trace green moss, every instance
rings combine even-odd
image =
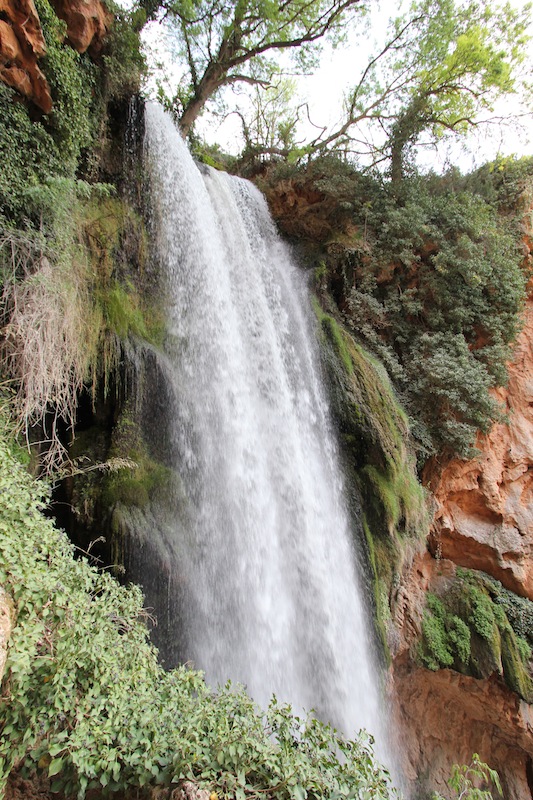
[[[325,313],[315,297],[313,303],[322,334],[322,342],[329,375],[333,408],[349,459],[359,478],[373,529],[383,528],[393,535],[397,532],[425,535],[428,525],[425,491],[417,479],[414,456],[409,447],[409,429],[406,415],[395,396],[385,369],[349,335],[332,316]]]
[[[480,573],[458,569],[455,580],[440,597],[430,593],[427,596],[427,605],[422,624],[422,636],[418,646],[418,657],[423,665],[433,670],[443,667],[450,667],[478,678],[487,677],[495,672],[501,675],[507,686],[529,703],[533,698],[533,685],[529,670],[531,651],[527,641],[517,636],[502,606],[497,603],[499,590],[496,582]]]
[[[501,653],[505,681],[508,686],[525,700],[529,703],[533,702],[533,682],[523,659],[520,646],[518,644],[516,636],[510,627],[505,629],[501,633],[502,648]]]
[[[101,502],[110,510],[118,504],[143,508],[160,493],[165,494],[178,479],[172,470],[154,458],[143,439],[140,428],[129,408],[124,408],[113,433],[113,440],[108,456],[113,459],[124,459],[136,465],[110,473],[105,476],[101,492]]]
[[[422,637],[418,653],[420,661],[428,668],[434,671],[442,667],[449,667],[454,666],[463,672],[470,659],[471,651],[471,633],[469,628],[463,620],[449,611],[442,599],[431,593],[427,594],[427,608],[422,619]]]
[[[353,365],[349,350],[346,342],[345,335],[332,316],[323,314],[321,321],[321,325],[322,329],[332,344],[338,356],[341,360],[348,375],[353,375]]]
[[[386,522],[390,529],[394,529],[400,520],[401,516],[401,498],[396,492],[395,482],[373,465],[367,465],[362,469],[361,473],[366,479],[368,484],[371,488],[371,494],[377,501],[380,507],[384,512]]]
[[[532,649],[528,641],[520,636],[516,635],[516,644],[521,658],[524,663],[528,663],[531,659],[532,653]]]
[[[377,632],[386,660],[389,664],[391,658],[387,639],[386,622],[390,617],[390,611],[388,601],[388,588],[390,584],[391,562],[390,554],[386,555],[383,541],[375,542],[365,517],[363,514],[363,530],[373,578],[373,594]],[[387,578],[380,577],[388,572]]]
[[[131,449],[127,457],[137,465],[132,468],[122,469],[108,478],[102,494],[102,500],[105,505],[112,507],[118,503],[128,506],[145,507],[157,491],[164,491],[171,482],[173,471],[149,457],[145,450],[139,450]]]
[[[452,665],[454,660],[450,645],[450,641],[443,621],[429,613],[423,615],[422,624],[423,642],[418,654],[424,666],[434,671],[442,667],[448,667]]]
[[[127,339],[130,334],[144,339],[148,338],[148,328],[140,304],[139,296],[131,284],[122,285],[114,281],[109,287],[99,293],[99,301],[101,305],[107,329],[114,333],[121,339]]]

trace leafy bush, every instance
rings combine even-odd
[[[229,685],[216,692],[207,687],[201,674],[182,667],[167,674],[158,664],[155,650],[149,643],[140,590],[121,587],[109,575],[97,571],[84,560],[75,560],[68,538],[44,516],[43,486],[30,478],[13,456],[4,439],[0,437],[0,584],[12,595],[16,610],[16,625],[12,633],[1,701],[0,770],[2,787],[14,766],[26,772],[43,771],[53,778],[52,789],[83,798],[87,789],[100,786],[112,791],[152,784],[165,784],[190,779],[222,796],[240,799],[264,794],[282,800],[371,796],[384,799],[393,796],[385,773],[374,761],[370,740],[363,733],[351,743],[312,717],[301,721],[273,699],[266,714],[261,713],[241,689]]]
[[[137,91],[144,65],[139,38],[125,12],[112,4],[115,20],[105,44],[104,52],[99,65],[86,54],[79,54],[65,42],[66,25],[56,15],[48,0],[35,0],[46,44],[46,54],[39,63],[49,83],[53,104],[51,114],[35,118],[35,111],[22,103],[13,90],[0,83],[0,149],[2,153],[3,169],[0,174],[0,216],[17,225],[40,224],[41,218],[38,207],[29,215],[26,200],[27,190],[53,179],[80,177],[83,156],[97,148],[105,129],[107,106],[110,100],[123,99]]]
[[[521,231],[510,221],[511,204],[520,216],[533,170],[529,163],[493,170],[485,198],[478,193],[481,177],[477,182],[457,175],[416,177],[392,188],[381,179],[358,173],[352,166],[331,158],[317,160],[304,167],[276,166],[259,182],[274,197],[274,209],[281,208],[275,185],[283,192],[286,179],[309,200],[309,213],[280,212],[280,225],[292,235],[319,240],[323,250],[316,255],[316,263],[326,263],[328,275],[321,277],[321,292],[329,291],[350,331],[384,364],[410,417],[422,461],[435,451],[471,457],[477,430],[485,431],[503,416],[497,402],[489,393],[493,387],[505,384],[510,347],[521,327],[520,317],[528,276],[522,271]]]

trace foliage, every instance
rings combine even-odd
[[[178,61],[185,71],[184,77],[174,94],[171,102],[183,132],[187,134],[207,102],[217,95],[221,87],[242,83],[266,87],[279,69],[272,61],[271,54],[288,50],[295,53],[300,67],[307,68],[313,64],[318,44],[324,36],[339,37],[357,9],[358,0],[292,0],[280,4],[259,2],[255,0],[235,0],[221,5],[206,0],[164,0],[156,5],[149,0],[143,4],[149,15],[155,16],[159,9],[164,9],[164,21],[171,27]]]
[[[95,132],[95,121],[93,115],[94,94],[96,89],[97,69],[86,54],[80,55],[63,43],[66,24],[58,19],[47,0],[37,0],[36,5],[48,50],[42,61],[42,67],[49,82],[54,106],[50,116],[33,121],[29,109],[16,101],[16,94],[4,85],[0,86],[0,137],[4,169],[0,178],[0,209],[12,219],[19,219],[26,213],[24,191],[43,183],[50,177],[74,177],[81,150],[91,145]]]
[[[29,105],[18,102],[17,93],[0,83],[0,145],[4,167],[0,175],[0,221],[4,216],[12,224],[24,227],[29,222],[37,227],[41,221],[40,209],[34,204],[32,211],[27,208],[27,190],[61,178],[73,179],[81,176],[80,162],[85,161],[85,170],[92,161],[88,154],[99,146],[104,134],[108,102],[128,96],[138,89],[141,72],[144,68],[139,39],[124,12],[112,3],[115,19],[100,64],[93,62],[87,53],[79,55],[65,40],[65,23],[57,17],[48,0],[35,0],[46,44],[46,54],[39,63],[50,86],[53,108],[49,115],[37,117]]]
[[[493,112],[493,103],[498,97],[516,91],[516,70],[526,57],[529,38],[526,33],[529,20],[530,6],[520,13],[508,5],[500,7],[473,2],[457,5],[451,0],[424,0],[412,4],[409,21],[398,19],[393,26],[398,36],[408,26],[408,40],[416,46],[411,50],[404,41],[400,59],[394,51],[390,65],[385,69],[387,86],[393,86],[393,121],[388,126],[392,180],[400,180],[403,174],[406,149],[417,141],[423,132],[429,131],[436,140],[446,131],[460,133],[478,123],[481,111]],[[385,98],[385,106],[390,113],[389,98]],[[383,91],[379,82],[377,94]],[[374,97],[377,91],[374,87],[371,93]]]
[[[227,686],[215,692],[206,686],[201,674],[184,667],[167,673],[158,665],[154,649],[148,642],[140,590],[120,587],[109,575],[97,571],[82,559],[76,561],[65,535],[43,516],[43,486],[31,480],[0,439],[0,582],[14,598],[17,620],[11,640],[1,702],[0,758],[2,782],[16,765],[26,772],[43,771],[53,778],[52,790],[82,796],[92,787],[107,787],[110,791],[191,779],[202,787],[216,789],[219,796],[243,799],[265,793],[280,800],[302,800],[309,798],[361,797],[365,792],[378,799],[392,796],[384,772],[375,764],[368,736],[350,743],[312,717],[301,721],[274,700],[263,715],[241,689]]]
[[[407,15],[390,20],[385,40],[361,71],[358,80],[346,93],[341,121],[335,128],[314,126],[319,132],[295,144],[295,132],[300,128],[307,104],[291,102],[279,109],[278,119],[269,120],[269,98],[253,99],[250,113],[241,113],[245,143],[244,158],[264,156],[298,160],[333,150],[372,165],[389,162],[392,180],[399,183],[409,167],[412,148],[424,137],[424,145],[433,144],[446,135],[464,134],[469,128],[502,121],[492,113],[496,100],[520,91],[526,103],[531,91],[521,67],[528,57],[530,5],[517,12],[510,4],[490,5],[472,0],[465,3],[452,0],[413,0]],[[185,131],[199,109],[226,81],[222,74],[225,64],[232,64],[233,48],[237,48],[236,62],[240,66],[241,25],[238,14],[225,20],[224,36],[217,36],[219,21],[212,5],[198,3],[197,19],[204,29],[201,33],[201,49],[196,47],[199,30],[179,5],[174,3],[180,23],[180,54],[188,66],[189,78],[174,100]],[[259,58],[262,52],[250,47],[242,59],[252,64],[251,72],[228,73],[229,82],[245,81],[252,84],[259,98],[265,90],[275,96],[277,65]],[[277,25],[279,11],[256,7],[254,32]],[[251,4],[236,4],[246,20]],[[286,48],[286,27],[282,25],[279,45]],[[360,25],[360,36],[368,35],[364,25]],[[293,10],[294,2],[279,8]],[[306,131],[311,128],[306,118]]]
[[[116,3],[107,0],[106,6],[113,14],[113,23],[110,31],[105,41],[102,58],[103,66],[101,79],[102,83],[102,94],[105,102],[115,101],[130,97],[139,91],[141,78],[146,71],[147,67],[141,45],[139,30],[138,11],[127,12]]]
[[[502,797],[503,795],[498,773],[481,760],[478,754],[474,752],[470,765],[453,765],[451,778],[447,781],[449,787],[455,794],[458,800],[493,800],[494,796],[492,790]],[[439,794],[435,793],[431,800],[446,800]]]
[[[2,374],[14,381],[17,391],[15,402],[17,419],[28,440],[30,428],[42,424],[44,437],[49,443],[46,455],[48,467],[62,460],[65,451],[59,437],[58,424],[60,420],[73,428],[79,391],[95,369],[98,352],[100,317],[91,299],[92,274],[89,262],[75,238],[78,192],[87,188],[65,178],[27,192],[28,200],[47,210],[46,219],[50,230],[43,229],[39,234],[24,234],[8,229],[0,230],[0,272],[3,288],[1,308],[4,336],[0,349]]]
[[[385,190],[374,196],[371,205],[356,215],[366,231],[367,246],[351,256],[353,287],[350,294],[350,322],[356,332],[365,337],[392,368],[397,387],[416,421],[413,430],[423,448],[431,452],[445,449],[468,458],[477,429],[485,431],[501,416],[496,402],[488,392],[492,387],[505,383],[509,345],[517,335],[527,276],[522,272],[518,238],[507,231],[492,207],[476,195],[431,186],[421,178],[406,187],[401,205]]]
[[[433,453],[471,457],[477,430],[487,431],[503,414],[490,390],[505,383],[511,345],[519,332],[528,273],[523,264],[521,221],[531,192],[531,166],[526,162],[509,162],[501,171],[498,165],[465,178],[453,171],[442,177],[432,175],[404,181],[401,193],[377,178],[359,173],[350,165],[332,157],[313,160],[308,166],[278,165],[259,181],[264,190],[275,197],[280,181],[290,180],[295,191],[308,197],[310,190],[320,196],[320,252],[312,251],[316,263],[324,263],[319,288],[332,294],[344,322],[358,340],[383,363],[408,414],[422,464]],[[293,223],[307,238],[306,216]]]
[[[126,204],[109,197],[109,187],[56,178],[26,191],[24,195],[30,213],[35,207],[42,216],[41,230],[24,232],[0,227],[0,275],[3,291],[0,309],[5,336],[0,343],[0,366],[3,377],[12,381],[16,390],[15,405],[19,428],[30,442],[36,427],[44,445],[43,464],[46,471],[56,468],[65,455],[63,426],[73,431],[79,394],[84,386],[94,388],[102,376],[106,391],[111,373],[118,368],[122,345],[129,337],[141,338],[155,345],[161,344],[164,328],[161,312],[142,300],[132,281],[119,280],[122,252],[128,244],[131,272],[142,262],[143,226]]]

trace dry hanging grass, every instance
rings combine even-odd
[[[16,391],[14,405],[19,428],[29,438],[29,430],[39,424],[44,432],[44,470],[50,471],[65,459],[65,449],[60,439],[58,427],[60,419],[70,429],[74,425],[79,392],[96,368],[101,322],[101,314],[92,300],[90,267],[83,258],[77,257],[67,264],[52,253],[36,246],[35,241],[17,234],[7,233],[0,238],[0,267],[3,273],[2,319],[3,324],[0,354],[2,372],[13,380]]]

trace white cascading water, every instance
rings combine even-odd
[[[204,671],[210,683],[241,682],[260,705],[266,705],[273,692],[297,711],[312,710],[350,736],[363,726],[377,738],[380,755],[384,756],[376,675],[355,568],[355,561],[337,451],[319,370],[315,330],[304,280],[276,232],[262,195],[248,182],[211,169],[198,169],[171,121],[158,106],[148,105],[146,112],[146,156],[152,196],[155,247],[169,291],[169,340],[167,366],[170,383],[173,449],[186,496],[188,527],[175,547],[180,577],[182,656]]]

